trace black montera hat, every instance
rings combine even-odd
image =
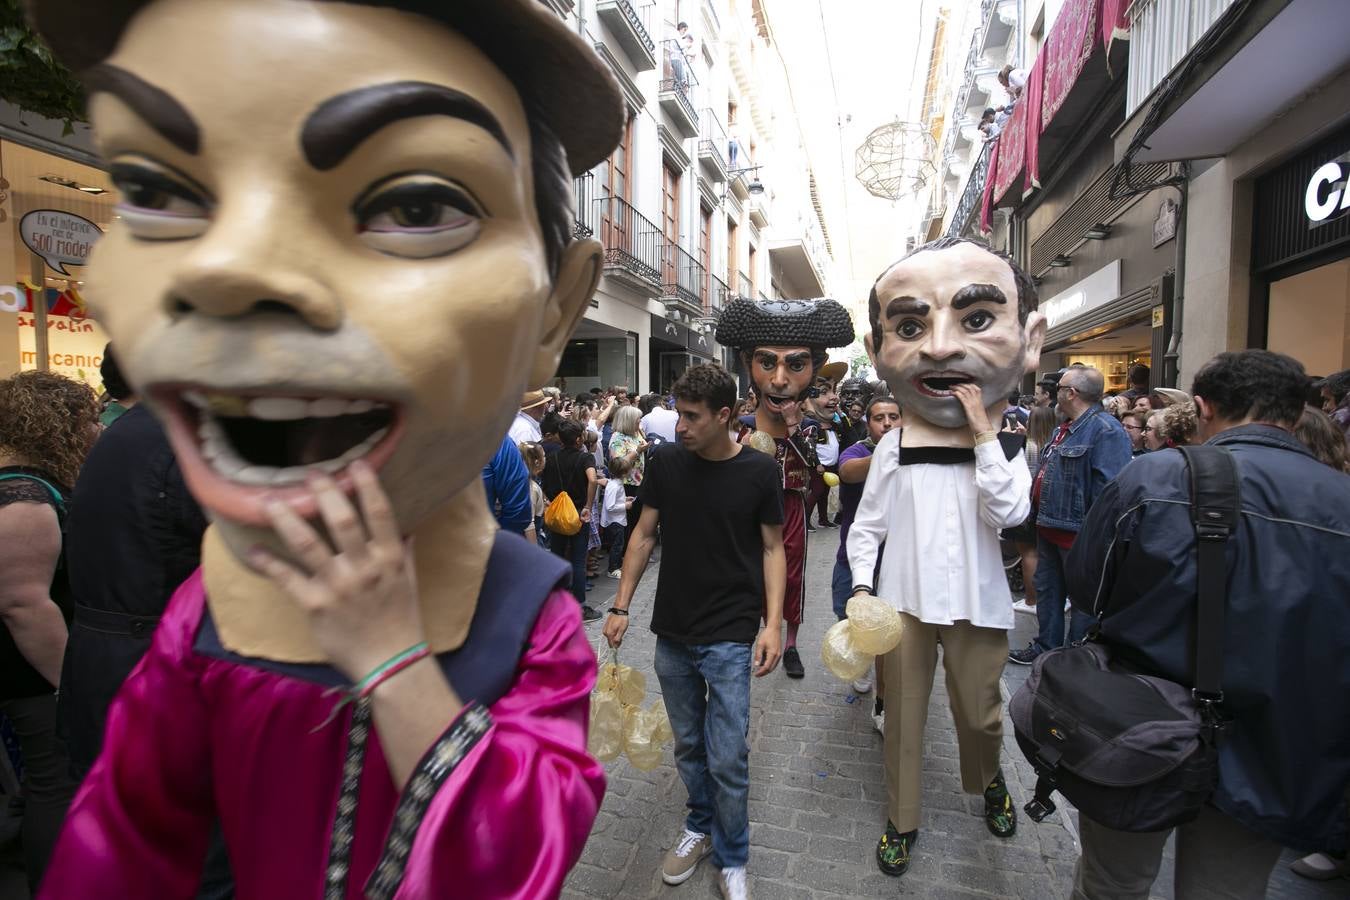
[[[726,307],[719,317],[715,337],[717,343],[742,350],[748,350],[758,346],[805,346],[822,349],[849,345],[856,338],[850,314],[837,301],[827,298],[803,300],[754,300],[739,297]]]

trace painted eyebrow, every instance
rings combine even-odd
[[[307,160],[317,170],[326,171],[336,167],[358,146],[380,128],[404,119],[430,115],[442,115],[462,120],[479,127],[492,136],[514,161],[515,153],[500,123],[482,103],[464,93],[442,85],[415,81],[400,81],[368,86],[334,96],[323,102],[310,114],[301,130],[301,146]]]
[[[926,302],[910,296],[901,296],[890,301],[886,308],[886,314],[888,318],[907,314],[928,315],[931,306]]]
[[[995,285],[983,283],[968,284],[956,292],[953,296],[951,305],[953,309],[960,310],[979,302],[989,302],[1001,304],[1007,304],[1007,298],[1003,291]]]
[[[177,148],[191,155],[196,155],[200,148],[200,130],[192,115],[183,105],[164,90],[147,82],[131,72],[110,64],[98,64],[85,71],[82,77],[89,93],[109,93],[119,98],[158,133]]]

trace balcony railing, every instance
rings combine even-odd
[[[662,107],[671,118],[685,139],[698,136],[699,118],[691,98],[692,89],[697,83],[692,64],[684,55],[679,43],[674,40],[662,41],[664,62],[658,97]]]
[[[964,190],[955,210],[947,231],[948,237],[959,237],[966,233],[972,219],[978,212],[981,204],[985,182],[988,175],[989,160],[993,143],[983,146],[967,180]]]
[[[700,160],[706,163],[718,177],[714,180],[724,181],[729,174],[731,168],[727,156],[730,151],[730,142],[718,116],[712,108],[704,108],[700,114],[699,146],[698,150]]]
[[[739,272],[737,280],[737,294],[741,297],[749,299],[753,299],[754,294],[752,284],[748,275],[744,272]]]
[[[966,110],[970,94],[974,87],[975,73],[980,68],[983,50],[984,34],[994,12],[996,0],[981,0],[978,24],[972,39],[965,66],[962,70],[965,74],[957,93],[953,107],[955,117],[959,118]],[[954,128],[948,132],[947,145],[944,149],[944,156],[951,153],[958,131]]]
[[[629,0],[598,0],[596,7],[597,15],[613,33],[629,56],[638,71],[650,70],[656,66],[656,45],[638,14]]]
[[[664,247],[662,277],[662,299],[682,301],[700,313],[704,308],[707,288],[705,268],[690,254],[676,244],[666,243]]]
[[[606,267],[619,270],[654,286],[661,285],[664,243],[660,228],[639,213],[627,202],[617,197],[607,197],[594,201],[597,234],[603,244]]]
[[[1185,57],[1235,0],[1135,0],[1129,11],[1131,21],[1126,116],[1132,115],[1154,90]]]
[[[733,298],[733,293],[725,281],[709,272],[709,288],[707,292],[707,310],[713,315],[718,315]]]
[[[594,174],[590,171],[574,179],[574,238],[581,239],[595,235],[595,217],[596,209],[593,202],[593,192]]]

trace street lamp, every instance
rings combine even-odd
[[[728,173],[730,177],[724,186],[721,199],[722,205],[724,205],[729,187],[737,178],[746,173],[757,173],[763,164],[740,168],[730,169]],[[766,188],[757,175],[750,179],[747,185],[749,195],[758,196],[764,194]]]

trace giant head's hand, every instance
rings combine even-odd
[[[1033,283],[1006,260],[970,241],[947,245],[941,241],[936,248],[922,247],[891,267],[878,280],[868,306],[873,326],[869,348],[878,371],[901,403],[907,420],[917,417],[943,429],[967,426],[967,416],[954,389],[965,382],[980,387],[986,402],[1000,404],[1038,364],[1046,328],[1044,315],[1030,309],[1036,302]]]
[[[475,479],[502,436],[524,387],[546,382],[599,277],[599,246],[593,240],[568,244],[570,184],[566,155],[534,122],[515,81],[471,39],[439,21],[372,4],[254,0],[154,0],[129,21],[112,55],[88,74],[94,129],[121,195],[117,221],[94,254],[89,295],[133,383],[164,419],[187,480],[236,553],[270,536],[263,498],[277,497],[307,519],[317,514],[303,482],[307,468],[322,470],[350,492],[349,463],[362,458],[377,471],[404,534]],[[537,209],[536,200],[557,194],[561,211]]]

